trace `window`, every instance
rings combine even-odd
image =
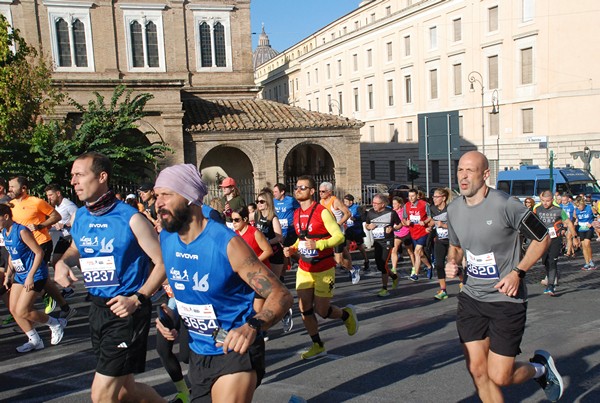
[[[372,110],[374,106],[373,91],[373,86],[372,84],[368,84],[367,86],[368,100],[368,109],[371,110]]]
[[[462,66],[459,62],[459,64],[454,64],[453,67],[453,73],[454,91],[454,95],[461,95],[462,93]]]
[[[233,62],[232,59],[231,28],[230,13],[233,9],[233,6],[224,6],[213,9],[202,5],[190,5],[190,9],[193,10],[194,15],[196,42],[196,59],[198,71],[232,71]]]
[[[49,6],[48,11],[52,41],[51,46],[52,54],[56,67],[56,71],[94,71],[93,49],[89,11],[90,4],[75,8],[71,7],[55,7]]]
[[[436,99],[438,98],[438,94],[437,73],[437,69],[432,69],[434,70],[430,70],[429,74],[430,82],[430,99]]]
[[[521,0],[522,2],[522,21],[523,23],[532,21],[534,16],[534,0]]]
[[[328,64],[326,66],[326,75],[328,80],[331,79],[331,66],[332,65]]]
[[[358,56],[357,54],[353,54],[352,56],[353,62],[353,70],[354,72],[358,71]]]
[[[318,84],[319,79],[318,74],[318,68],[315,68],[314,74],[314,78],[315,84]]]
[[[388,106],[394,106],[394,88],[393,81],[394,80],[390,79],[388,80],[387,81],[387,90],[388,102]]]
[[[532,59],[533,55],[531,46],[530,48],[521,49],[520,54],[521,52],[521,84],[533,84],[533,61]]]
[[[319,99],[317,96],[315,99],[315,107],[317,112],[321,111],[318,109],[320,109],[319,106]]]
[[[388,134],[390,142],[397,142],[397,135],[394,123],[390,123],[389,125],[388,123]]]
[[[386,47],[387,61],[390,62],[393,60],[393,47],[392,42],[388,42],[386,45]]]
[[[354,27],[355,31],[358,30],[360,26],[359,21],[355,21],[354,23]]]
[[[453,20],[453,38],[454,42],[457,42],[462,40],[462,32],[461,17],[457,19]]]
[[[495,113],[495,114],[490,113],[489,116],[489,126],[490,130],[489,135],[492,136],[499,136],[499,113]]]
[[[522,109],[522,130],[524,134],[527,133],[533,133],[534,128],[533,125],[533,110],[532,108],[528,108],[526,109]]]
[[[375,142],[375,126],[369,126],[369,140],[371,143]]]
[[[342,63],[341,59],[338,59],[337,62],[338,72],[338,76],[342,76]]]
[[[127,4],[120,5],[124,14],[126,29],[126,47],[128,55],[128,71],[142,70],[149,71],[165,71],[163,39],[162,10],[166,7],[163,5],[158,5],[150,10],[146,9],[142,12]]]
[[[375,180],[376,179],[375,166],[375,161],[369,161],[369,165],[370,177],[371,180]]]
[[[343,94],[342,92],[338,92],[338,96],[339,112],[338,114],[340,115],[343,114]]]
[[[431,160],[431,164],[432,182],[435,183],[440,183],[440,177],[439,173],[440,171],[440,167],[439,160]]]
[[[371,23],[374,23],[376,20],[376,14],[374,13],[372,13],[370,17],[371,17]]]
[[[296,90],[299,90],[299,80],[297,77],[295,80],[295,84]]]
[[[488,9],[488,32],[494,32],[498,30],[498,6],[495,6]]]
[[[405,56],[410,56],[411,54],[411,45],[410,36],[405,36],[404,38],[404,42]]]
[[[311,111],[312,111],[311,106],[311,100],[308,100],[308,110]]]
[[[390,16],[391,14],[391,6],[388,6],[385,8],[386,16]]]
[[[329,95],[328,93],[327,98],[328,112],[331,114],[333,110],[332,102],[332,98],[330,93]]]
[[[308,72],[306,73],[307,79],[307,87],[311,86],[310,85],[310,72]]]
[[[499,56],[496,55],[488,57],[488,89],[498,89],[498,57]]]
[[[358,88],[353,88],[354,109],[355,113],[359,111],[359,92]]]
[[[389,164],[389,179],[390,181],[394,181],[396,180],[396,176],[395,161],[392,160],[388,162]]]
[[[405,99],[406,103],[412,103],[412,91],[411,76],[410,75],[406,76],[405,76],[404,80],[405,84]]]
[[[434,26],[429,28],[429,49],[436,49],[437,47],[437,27]]]
[[[372,49],[368,49],[366,53],[367,53],[367,66],[368,68],[372,67]]]
[[[413,123],[412,121],[408,121],[407,123],[406,121],[406,141],[413,141]]]

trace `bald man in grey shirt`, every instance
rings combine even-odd
[[[535,215],[524,220],[529,212],[521,203],[504,193],[488,187],[485,182],[490,173],[487,158],[479,152],[472,151],[463,155],[459,162],[457,176],[462,197],[455,199],[448,207],[448,223],[450,246],[445,270],[448,278],[456,277],[459,269],[457,264],[466,258],[465,283],[459,298],[457,314],[457,328],[464,351],[468,368],[480,398],[485,402],[503,402],[501,387],[521,383],[534,378],[544,390],[549,400],[556,401],[562,396],[563,382],[549,353],[542,350],[536,350],[530,363],[516,362],[515,358],[520,352],[520,344],[524,333],[526,317],[526,290],[524,279],[526,273],[544,253],[549,243],[549,237],[545,235],[545,228]],[[520,259],[519,232],[538,240],[533,240],[525,255]],[[541,224],[541,233],[536,232],[537,224]]]

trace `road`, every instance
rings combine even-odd
[[[296,304],[294,315],[295,328],[285,336],[279,325],[270,332],[271,339],[267,344],[267,374],[255,394],[254,403],[286,403],[293,394],[312,402],[478,402],[465,364],[455,327],[457,281],[451,281],[448,288],[451,298],[439,302],[432,299],[438,285],[435,280],[413,283],[404,278],[390,297],[383,299],[375,295],[380,288],[379,273],[368,272],[358,285],[352,285],[345,275],[338,276],[334,303],[340,306],[350,303],[356,305],[361,328],[354,337],[347,336],[343,325],[336,321],[321,321],[321,335],[327,347],[328,356],[311,361],[301,361],[298,354],[310,345],[310,339],[303,328]],[[565,381],[566,389],[562,402],[600,402],[600,272],[581,272],[583,260],[580,254],[576,259],[561,258],[559,264],[562,274],[556,297],[545,296],[540,281],[543,277],[543,267],[538,265],[526,278],[529,288],[529,303],[527,327],[521,347],[524,353],[518,359],[528,360],[536,348],[551,350]],[[75,296],[69,300],[79,311],[79,315],[70,322],[60,346],[50,346],[48,328],[40,328],[46,349],[18,356],[14,348],[25,341],[24,335],[15,333],[12,328],[0,328],[0,400],[10,402],[88,402],[95,363],[89,339],[87,316],[88,309],[83,286],[78,282]],[[155,387],[163,397],[172,397],[175,391],[154,350],[156,329],[152,328],[150,337],[146,372],[136,378]],[[531,382],[505,389],[506,402],[543,402],[545,396],[536,383]],[[293,272],[288,272],[287,283],[291,287],[293,283]],[[600,242],[594,242],[595,256],[600,252]],[[0,311],[2,318],[7,312],[3,305]]]

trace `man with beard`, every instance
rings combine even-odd
[[[521,383],[534,378],[544,390],[549,400],[556,401],[562,396],[563,382],[549,353],[543,350],[536,350],[530,363],[516,362],[515,357],[521,352],[520,345],[525,329],[527,302],[527,293],[524,278],[527,272],[544,253],[549,243],[546,226],[519,201],[502,192],[488,187],[485,182],[490,174],[487,157],[476,151],[470,151],[463,155],[459,161],[457,175],[462,197],[455,199],[448,207],[449,253],[445,269],[447,278],[455,278],[458,273],[457,262],[462,262],[463,252],[466,257],[466,280],[458,299],[457,328],[466,359],[467,366],[481,400],[485,402],[503,402],[501,387]],[[531,245],[520,260],[519,232],[532,239]]]
[[[167,276],[177,302],[177,310],[189,333],[190,356],[188,377],[191,384],[192,401],[250,401],[265,372],[264,341],[260,333],[279,321],[291,306],[293,300],[291,294],[266,266],[259,261],[256,255],[243,239],[225,227],[204,217],[202,210],[202,200],[208,191],[195,165],[181,164],[164,169],[157,178],[154,189],[157,199],[156,206],[163,230],[160,234],[160,244],[165,263],[169,268]],[[175,340],[177,330],[166,327],[161,321],[157,321],[157,328],[167,340]],[[266,300],[259,314],[253,311],[253,301],[256,293]],[[168,315],[173,313],[163,306]]]
[[[297,272],[296,287],[299,300],[299,306],[304,324],[313,343],[309,349],[301,354],[302,359],[310,360],[326,354],[326,350],[319,334],[319,328],[315,312],[325,319],[341,319],[346,327],[348,335],[353,336],[358,331],[359,323],[353,306],[349,305],[342,309],[331,304],[335,282],[335,270],[334,247],[341,244],[345,239],[332,213],[327,208],[312,199],[316,190],[316,184],[313,178],[309,176],[302,176],[298,178],[295,193],[296,198],[300,204],[300,208],[296,210],[294,217],[294,227],[299,238],[293,246],[284,248],[284,254],[299,259],[299,267]]]
[[[55,266],[55,280],[66,287],[77,280],[70,268],[79,264],[91,299],[89,318],[92,347],[97,358],[96,370],[91,389],[91,397],[94,402],[138,401],[155,402],[164,401],[150,386],[135,382],[133,373],[144,372],[151,315],[150,296],[158,289],[165,279],[165,272],[157,235],[149,221],[134,208],[118,200],[109,186],[112,170],[110,159],[93,151],[80,156],[74,161],[71,172],[71,182],[78,197],[85,205],[77,210],[71,232],[73,241]]]

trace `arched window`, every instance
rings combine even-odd
[[[215,55],[216,67],[226,67],[226,59],[225,36],[225,31],[223,25],[218,21],[214,26],[214,33]]]
[[[143,45],[142,28],[141,24],[137,21],[132,21],[130,25],[130,37],[132,53],[132,63],[133,67],[144,67],[144,54]]]
[[[59,18],[56,22],[56,30],[58,53],[58,62],[59,66],[64,66],[66,67],[71,66],[71,56],[69,34],[69,29],[68,24],[63,18]]]
[[[85,28],[84,24],[81,20],[77,19],[73,23],[73,32],[74,50],[75,62],[78,67],[88,67],[87,52],[87,48],[85,34]]]
[[[146,42],[148,57],[148,67],[159,67],[158,41],[157,26],[150,20],[146,25]]]
[[[74,10],[68,6],[48,6],[48,15],[51,22],[49,27],[50,31],[52,57],[57,71],[94,71],[94,60],[90,21],[89,10],[81,9]]]
[[[211,36],[210,32],[211,28],[206,22],[202,22],[199,27],[200,35],[201,64],[202,67],[212,67],[212,53]]]

